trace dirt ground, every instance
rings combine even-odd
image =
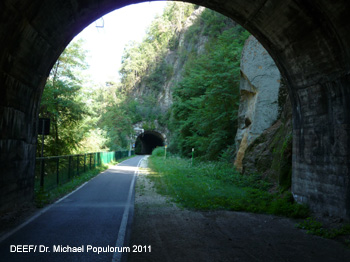
[[[129,253],[127,262],[148,261],[156,262],[195,261],[270,261],[318,261],[338,261],[350,261],[350,249],[340,243],[307,234],[302,230],[298,229],[294,226],[298,221],[290,219],[268,215],[254,214],[242,212],[221,211],[205,212],[191,211],[177,207],[167,198],[156,193],[152,183],[147,177],[147,172],[145,171],[137,178],[135,201],[135,210],[131,236],[130,245],[142,245],[151,246],[151,252]],[[147,159],[142,163],[142,167],[147,167]]]

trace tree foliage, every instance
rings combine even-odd
[[[82,77],[79,73],[87,67],[85,60],[86,53],[82,50],[82,41],[77,41],[71,43],[64,51],[54,65],[47,80],[42,97],[39,116],[51,119],[51,134],[47,136],[45,150],[45,155],[58,155],[69,154],[76,148],[84,133],[81,128],[81,124],[85,116],[89,116],[89,111],[84,102],[81,94],[82,84]]]
[[[208,10],[203,13],[201,23],[207,23],[209,26],[201,25],[203,34],[212,35],[206,46],[206,51],[202,54],[194,53],[187,58],[182,81],[177,84],[174,89],[173,96],[174,102],[172,108],[172,121],[171,126],[174,137],[171,149],[179,152],[184,155],[189,155],[194,147],[197,154],[203,158],[208,159],[216,159],[228,148],[233,144],[237,128],[237,113],[239,101],[240,58],[243,45],[248,33],[239,26],[225,21],[228,19]],[[221,25],[217,29],[217,24]],[[214,19],[216,23],[212,22]]]
[[[129,93],[134,89],[135,85],[141,81],[145,80],[149,77],[154,77],[155,68],[164,63],[163,58],[169,48],[171,48],[178,37],[188,16],[193,12],[195,6],[181,2],[168,3],[162,15],[156,17],[147,30],[145,37],[141,43],[133,42],[129,43],[125,48],[122,58],[122,66],[120,72],[121,77],[122,91]]]

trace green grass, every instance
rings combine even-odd
[[[73,177],[70,181],[55,188],[51,190],[46,191],[39,189],[35,189],[35,196],[34,200],[35,204],[38,208],[41,208],[48,204],[52,203],[58,199],[69,193],[81,185],[85,182],[91,179],[112,166],[117,164],[131,157],[126,157],[116,161],[112,161],[111,163],[100,166],[98,166],[94,169],[88,171],[78,176]]]
[[[272,214],[296,218],[306,218],[309,214],[309,210],[305,206],[295,203],[290,193],[286,194],[274,193],[269,192],[272,185],[263,179],[258,175],[242,175],[237,172],[227,164],[220,162],[197,162],[192,168],[190,160],[172,157],[165,159],[151,155],[149,163],[152,173],[149,175],[154,182],[159,193],[170,196],[177,203],[186,208],[200,210],[230,210]]]
[[[337,228],[326,228],[322,223],[318,221],[313,218],[309,217],[302,222],[297,224],[297,227],[301,229],[307,230],[307,233],[310,234],[317,235],[326,238],[333,239],[339,236],[350,235],[350,225],[348,224],[341,225],[341,227]]]
[[[152,155],[155,156],[161,157],[163,156],[164,158],[165,154],[165,148],[163,147],[159,147],[155,148],[152,152]]]

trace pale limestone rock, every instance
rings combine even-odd
[[[246,148],[260,135],[274,123],[278,117],[279,108],[278,101],[279,91],[281,84],[281,76],[279,70],[270,56],[260,43],[251,35],[246,41],[242,52],[241,61],[241,79],[240,86],[241,98],[238,116],[238,128],[236,136],[236,150],[237,154],[236,158],[235,165],[238,170],[242,171],[242,162]]]

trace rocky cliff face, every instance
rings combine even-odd
[[[274,62],[267,52],[252,35],[246,41],[241,57],[241,76],[240,89],[241,97],[238,118],[238,128],[236,138],[237,151],[238,151],[235,165],[237,169],[242,170],[242,161],[247,147],[277,120],[278,114],[278,97],[281,84],[281,76]]]
[[[241,64],[241,80],[240,87],[241,97],[238,121],[238,128],[236,138],[236,154],[235,165],[238,170],[245,173],[262,173],[269,176],[285,187],[289,187],[291,168],[291,143],[292,139],[291,110],[286,88],[283,83],[280,73],[274,62],[267,52],[255,38],[252,36],[247,39],[242,53]]]
[[[244,174],[257,173],[262,174],[283,189],[289,189],[291,185],[292,167],[292,110],[288,95],[284,95],[284,99],[283,106],[281,115],[273,125],[267,129],[247,147],[244,158],[242,162],[243,170]],[[285,86],[282,92],[286,94]]]
[[[168,68],[172,68],[172,72],[169,78],[165,76],[164,77],[162,85],[158,87],[160,91],[153,95],[156,95],[157,103],[161,110],[165,112],[169,109],[172,104],[172,87],[175,83],[180,82],[184,64],[187,61],[179,54],[183,53],[183,49],[186,49],[187,51],[196,50],[197,54],[203,52],[206,43],[208,39],[207,37],[200,34],[198,37],[198,43],[196,46],[192,46],[192,44],[185,41],[185,35],[188,28],[192,26],[198,17],[202,14],[205,9],[204,7],[199,7],[188,17],[178,37],[179,41],[178,47],[174,50],[169,49],[166,55],[162,58]],[[147,84],[147,82],[140,82],[135,88],[136,97],[143,98],[141,97],[150,94],[153,90]]]
[[[202,31],[198,36],[198,41],[195,45],[186,41],[185,36],[187,31],[201,15],[205,9],[204,7],[198,7],[186,20],[186,21],[178,35],[178,45],[174,50],[168,49],[166,54],[159,59],[163,61],[165,68],[171,69],[171,73],[167,72],[163,72],[163,78],[156,90],[152,87],[149,86],[147,81],[142,81],[136,85],[133,91],[133,95],[137,100],[142,101],[145,97],[150,96],[156,101],[155,108],[159,109],[161,115],[166,115],[173,102],[172,93],[172,89],[175,84],[181,81],[182,78],[183,68],[186,62],[186,58],[182,55],[191,51],[199,53],[203,52],[205,45],[208,41],[208,37],[204,36]],[[141,127],[150,130],[155,130],[163,134],[163,135],[167,144],[167,138],[171,135],[166,124],[162,123],[157,119],[152,122],[139,122],[134,125],[134,128]]]

